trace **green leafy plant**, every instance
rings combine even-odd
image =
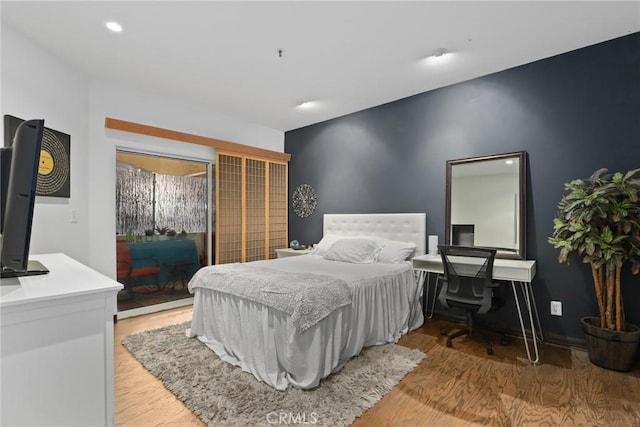
[[[154,234],[154,229],[152,228],[148,228],[150,229],[145,229],[144,232],[145,236],[153,236]]]
[[[572,256],[590,264],[602,328],[618,331],[623,331],[625,327],[625,320],[621,287],[621,276],[623,265],[630,264],[633,275],[640,273],[640,169],[631,170],[624,174],[619,172],[611,174],[604,168],[596,171],[588,180],[578,179],[565,184],[566,193],[559,202],[557,215],[554,219],[554,233],[547,241],[560,251],[558,259],[560,263],[569,263]]]
[[[161,235],[165,235],[169,230],[169,228],[165,226],[166,227],[158,227],[160,226],[156,227],[156,231]]]
[[[165,233],[170,237],[174,237],[178,234],[177,233],[174,229],[170,229]]]

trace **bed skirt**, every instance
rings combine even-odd
[[[364,347],[398,341],[401,335],[422,325],[423,321],[420,292],[411,268],[399,274],[378,278],[352,286],[352,304],[338,309],[303,333],[296,332],[287,320],[287,315],[277,310],[235,296],[218,293],[213,289],[196,288],[194,294],[194,307],[190,335],[196,337],[214,351],[222,360],[237,366],[278,390],[284,390],[290,385],[304,390],[318,386],[321,379],[341,369],[350,358],[357,356]]]

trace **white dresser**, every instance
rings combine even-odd
[[[48,254],[30,257],[41,262],[51,271],[47,275],[2,279],[0,287],[0,373],[1,377],[0,404],[0,426],[114,426],[114,402],[113,319],[116,295],[123,285],[62,254]]]

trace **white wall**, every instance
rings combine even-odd
[[[105,116],[258,147],[280,152],[284,152],[284,132],[245,122],[192,105],[104,82],[89,81],[58,59],[28,42],[24,37],[3,25],[2,32],[2,114],[9,114],[23,118],[44,118],[46,126],[71,135],[71,199],[37,198],[32,239],[32,253],[63,252],[112,278],[115,274],[115,148],[130,148],[196,159],[213,159],[214,151],[210,148],[104,129]],[[78,223],[69,223],[71,209],[78,211]]]
[[[36,197],[31,245],[31,253],[63,252],[83,263],[89,262],[88,188],[88,178],[90,167],[87,161],[89,150],[89,83],[84,77],[3,25],[2,29],[1,98],[1,115],[9,114],[24,119],[45,119],[45,126],[70,135],[70,192],[71,198]],[[77,223],[70,223],[70,210],[76,210],[80,219]]]

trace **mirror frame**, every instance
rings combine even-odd
[[[513,254],[509,253],[500,252],[496,254],[496,258],[526,260],[526,201],[527,197],[526,190],[527,157],[525,151],[516,152],[486,156],[460,159],[452,160],[448,160],[446,164],[446,185],[445,230],[445,240],[446,244],[450,244],[451,240],[451,207],[452,167],[457,165],[510,158],[517,158],[519,162],[519,208],[520,212],[518,228],[519,242],[518,252]]]

